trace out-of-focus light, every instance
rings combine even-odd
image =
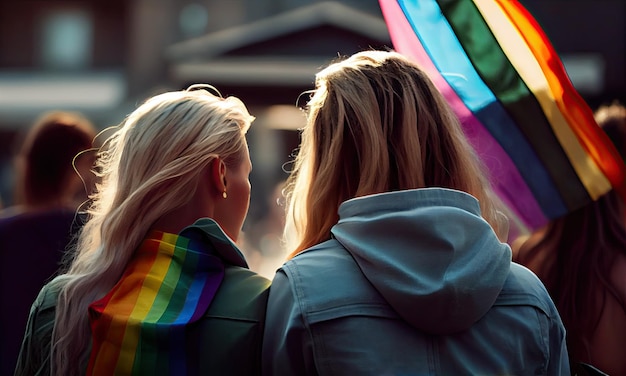
[[[30,110],[37,110],[51,108],[71,108],[83,110],[111,108],[120,104],[125,95],[125,83],[122,74],[110,73],[75,75],[70,76],[66,75],[22,73],[6,73],[0,75],[0,115],[9,111]]]
[[[274,105],[269,107],[264,115],[263,119],[266,126],[270,129],[295,130],[303,128],[306,124],[306,116],[304,112],[294,105]]]
[[[185,37],[193,37],[198,36],[204,33],[208,25],[209,15],[206,7],[198,3],[192,3],[183,7],[179,15],[179,26],[182,33]]]
[[[41,33],[43,42],[42,45],[41,57],[43,64],[47,67],[52,68],[71,69],[87,67],[91,62],[92,34],[92,23],[88,14],[82,11],[68,10],[62,10],[48,15],[43,21]]]
[[[606,62],[601,54],[571,54],[562,56],[562,62],[576,90],[583,94],[601,94],[605,88],[605,68]]]

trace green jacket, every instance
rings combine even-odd
[[[251,375],[260,374],[260,363],[261,345],[265,319],[265,311],[270,281],[260,276],[243,266],[236,266],[232,264],[247,265],[243,256],[235,247],[214,246],[215,253],[223,260],[225,268],[224,278],[209,308],[201,320],[195,323],[189,328],[198,344],[198,357],[201,361],[198,370],[200,374],[223,375]],[[16,369],[15,375],[50,375],[50,346],[55,314],[55,308],[60,287],[53,287],[49,284],[44,286],[32,306]],[[208,241],[214,244],[223,243],[225,236],[217,224],[211,219],[202,219],[189,227],[202,231]]]

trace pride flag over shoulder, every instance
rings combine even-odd
[[[495,190],[526,228],[535,229],[552,219],[574,210],[599,197],[613,188],[626,197],[625,166],[613,145],[594,120],[592,111],[574,89],[555,50],[538,24],[525,8],[515,0],[379,0],[395,50],[417,62],[430,76],[460,119],[467,137],[489,170]]]
[[[130,263],[121,279],[107,295],[89,306],[90,322],[92,330],[92,348],[87,371],[88,375],[175,374],[196,374],[198,361],[197,343],[193,342],[190,327],[203,316],[214,297],[223,279],[224,267],[220,259],[212,254],[208,245],[195,239],[180,235],[153,231],[143,243]]]

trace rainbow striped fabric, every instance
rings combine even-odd
[[[626,197],[625,167],[615,148],[594,120],[593,113],[573,87],[556,52],[538,24],[517,0],[379,0],[395,49],[419,64],[429,75],[460,119],[466,135],[488,169],[495,191],[524,227],[532,230],[597,198],[614,188]]]
[[[196,322],[206,311],[223,279],[224,267],[220,259],[211,254],[206,243],[182,236],[154,231],[143,243],[134,256],[121,279],[104,298],[91,304],[89,310],[92,335],[92,347],[87,374],[191,374],[194,367],[193,352],[185,352],[186,329],[190,324]]]

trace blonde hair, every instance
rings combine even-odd
[[[52,282],[60,288],[51,348],[52,374],[67,375],[81,373],[88,359],[90,334],[88,323],[88,305],[101,298],[117,283],[134,252],[146,235],[152,224],[164,214],[184,205],[195,192],[200,172],[218,155],[228,166],[237,166],[241,161],[242,151],[245,146],[245,135],[253,119],[242,102],[235,97],[221,98],[193,85],[187,91],[169,92],[152,97],[128,116],[115,133],[105,141],[99,153],[97,168],[101,182],[97,187],[88,211],[89,218],[79,237],[75,257],[67,272]]]
[[[351,198],[384,192],[427,187],[443,187],[467,192],[479,200],[483,217],[500,233],[507,227],[490,196],[492,194],[481,164],[466,140],[455,115],[425,73],[417,66],[398,53],[386,51],[364,51],[329,66],[316,75],[316,89],[308,105],[308,121],[302,133],[300,149],[286,187],[287,217],[285,240],[293,255],[330,238],[330,229],[338,220],[337,210],[341,203]]]

